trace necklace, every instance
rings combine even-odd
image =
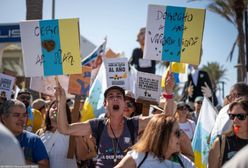
[[[114,140],[112,137],[112,143],[113,147],[114,157],[113,161],[116,162],[117,162],[117,157],[116,156],[118,148],[118,146],[120,150],[123,151],[119,143],[119,140],[116,136],[112,127],[110,123],[109,123],[111,131],[114,137]]]
[[[116,145],[115,140],[112,139],[112,144],[113,148],[114,158],[113,160],[116,164],[117,160],[117,156],[116,158],[117,150],[118,146]],[[118,141],[118,140],[117,139],[117,141]]]

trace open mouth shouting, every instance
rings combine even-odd
[[[120,106],[118,105],[113,105],[113,110],[119,110],[120,108]]]

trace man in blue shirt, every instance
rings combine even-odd
[[[47,153],[44,145],[40,138],[36,135],[32,133],[25,131],[24,128],[26,124],[28,115],[25,105],[21,101],[11,99],[13,100],[7,100],[0,106],[1,121],[16,137],[19,142],[22,149],[24,153],[25,159],[27,164],[36,164],[40,166],[38,167],[49,167],[48,155]]]

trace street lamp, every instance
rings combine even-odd
[[[55,0],[52,0],[52,19],[55,19]]]

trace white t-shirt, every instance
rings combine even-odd
[[[187,119],[187,122],[183,123],[179,123],[179,125],[180,129],[184,131],[192,141],[193,138],[195,129],[195,122],[189,119]]]
[[[181,168],[181,165],[178,163],[168,160],[163,160],[162,162],[156,157],[154,157],[150,152],[147,157],[143,163],[140,167],[141,168],[159,168],[163,167],[174,168]],[[129,155],[134,159],[137,167],[145,157],[145,153],[141,153],[134,151],[130,151],[126,154]],[[195,167],[193,162],[185,156],[181,154],[179,154],[179,157],[183,164],[185,168],[193,168]]]
[[[46,149],[49,156],[49,160],[50,168],[69,168],[67,167],[73,168],[77,168],[77,165],[75,157],[72,159],[67,159],[67,155],[69,144],[69,137],[68,135],[64,135],[56,131],[54,133],[49,131],[46,131],[45,133],[41,135],[41,140],[42,140],[44,144]]]

